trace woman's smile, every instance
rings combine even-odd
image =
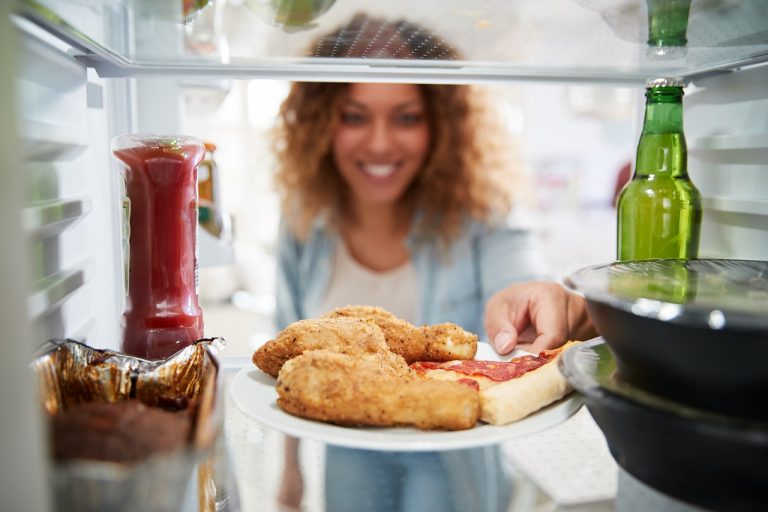
[[[397,163],[381,164],[361,163],[360,166],[363,172],[369,176],[380,179],[387,178],[396,173],[399,167]]]

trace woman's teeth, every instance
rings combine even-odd
[[[369,164],[364,166],[364,170],[366,173],[375,177],[386,177],[394,173],[397,167],[393,164],[383,165],[373,165]]]

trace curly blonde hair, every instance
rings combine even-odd
[[[514,172],[510,140],[503,140],[502,131],[482,90],[474,86],[420,84],[431,136],[431,144],[425,164],[401,200],[410,211],[420,213],[416,232],[422,236],[435,234],[446,243],[460,233],[462,222],[466,216],[490,222],[505,216],[511,206]],[[350,84],[297,82],[292,84],[289,94],[281,106],[274,139],[278,165],[276,180],[288,228],[300,239],[306,239],[317,216],[326,214],[332,226],[338,221],[347,187],[336,168],[331,153],[332,139],[339,121],[340,104]],[[457,51],[421,27],[403,21],[389,22],[359,14],[349,24],[315,42],[314,56],[334,54],[338,56],[374,58],[435,58],[458,58]]]

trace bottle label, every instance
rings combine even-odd
[[[194,278],[195,294],[199,297],[200,282],[199,269],[199,241],[200,235],[199,210],[199,203],[197,200],[194,205],[196,205],[195,212],[193,219],[195,223],[194,259]]]
[[[127,301],[129,289],[130,255],[130,231],[131,203],[130,198],[123,192],[121,228],[122,253],[123,263],[123,301]],[[123,190],[125,189],[125,183],[122,181]]]

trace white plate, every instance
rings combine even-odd
[[[276,380],[255,367],[247,366],[240,370],[231,383],[231,396],[236,406],[244,413],[259,423],[296,437],[311,439],[334,445],[353,448],[389,451],[437,451],[469,448],[495,444],[505,440],[530,434],[557,425],[575,413],[583,403],[580,395],[574,393],[521,420],[508,425],[497,426],[481,423],[472,429],[460,431],[425,431],[414,428],[345,427],[301,418],[283,412],[276,404],[277,394],[275,387]],[[479,343],[477,360],[497,360],[502,359],[485,343]]]

